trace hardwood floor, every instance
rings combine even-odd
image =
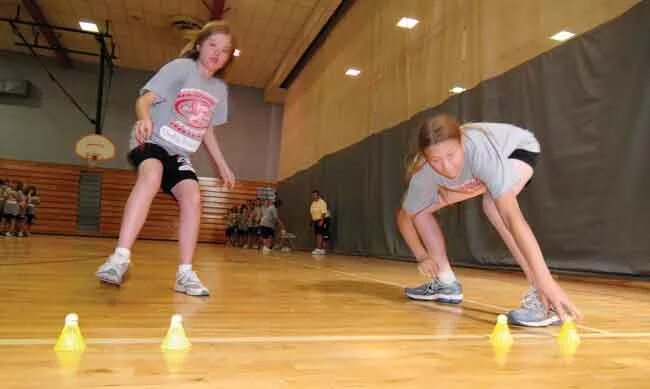
[[[194,268],[211,292],[210,298],[195,298],[172,292],[176,262],[176,245],[171,242],[139,241],[133,253],[133,265],[123,287],[101,285],[92,274],[116,243],[111,239],[41,236],[25,238],[0,238],[0,386],[4,388],[117,387],[277,388],[478,387],[647,387],[647,373],[650,368],[650,282],[560,276],[560,281],[586,317],[578,326],[582,341],[574,356],[563,356],[556,341],[557,327],[540,329],[510,328],[516,340],[507,356],[497,359],[488,339],[497,315],[517,305],[526,288],[523,277],[517,273],[457,268],[467,299],[459,306],[409,301],[403,295],[403,287],[423,282],[412,263],[358,257],[330,256],[317,259],[306,253],[278,253],[265,256],[255,251],[205,244],[198,247]],[[52,348],[68,312],[77,312],[88,349],[81,354],[55,353]],[[193,349],[184,353],[162,353],[159,347],[173,313],[181,313]]]

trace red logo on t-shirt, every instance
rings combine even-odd
[[[175,110],[178,115],[178,119],[185,125],[195,129],[204,130],[209,127],[214,109],[218,101],[207,93],[203,91],[195,89],[182,89],[178,95],[174,104]]]

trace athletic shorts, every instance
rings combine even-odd
[[[268,239],[272,238],[275,234],[275,230],[272,228],[264,226],[260,226],[260,232],[263,239]]]
[[[324,240],[328,240],[330,236],[330,232],[329,232],[331,221],[331,217],[327,217],[323,219],[323,223],[322,224],[317,221],[313,221],[314,233],[318,235],[322,235]]]
[[[186,157],[177,155],[171,156],[165,149],[158,145],[153,143],[144,143],[131,150],[128,154],[128,159],[131,165],[137,170],[138,166],[144,161],[151,158],[159,160],[162,164],[163,168],[163,172],[161,184],[163,191],[171,195],[171,191],[174,186],[183,180],[190,179],[198,182],[198,179],[189,159]]]
[[[539,157],[539,153],[533,152],[527,150],[521,149],[516,149],[510,154],[509,159],[516,159],[521,161],[529,165],[534,170],[538,162]],[[528,186],[532,180],[532,176],[525,185],[524,187]]]

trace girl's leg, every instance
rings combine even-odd
[[[134,243],[146,219],[152,201],[159,190],[163,172],[163,168],[162,164],[159,160],[150,158],[144,161],[138,166],[138,170],[136,182],[130,194],[125,207],[120,230],[118,242],[118,247],[130,250]]]
[[[421,263],[420,268],[424,273],[435,273],[434,279],[420,286],[412,288],[406,288],[405,293],[411,299],[457,304],[463,301],[463,294],[461,285],[457,280],[450,266],[441,229],[434,215],[436,211],[448,205],[462,201],[480,195],[486,189],[482,188],[478,191],[471,193],[447,192],[439,193],[439,201],[413,217],[407,214],[406,220],[402,220],[402,231],[413,234],[410,238],[412,243],[427,260]],[[421,242],[416,245],[416,237],[419,241],[418,234],[427,249],[422,248]],[[435,265],[435,269],[431,269],[429,265],[432,259]]]
[[[437,273],[451,270],[443,236],[442,231],[434,215],[435,212],[445,207],[477,196],[485,192],[485,187],[471,193],[466,193],[446,191],[439,192],[439,200],[434,204],[415,215],[408,215],[404,209],[400,210],[398,214],[398,225],[405,240],[418,260],[420,260],[428,257],[434,260],[437,268]]]
[[[179,204],[180,212],[179,233],[178,231],[180,263],[176,276],[175,291],[193,296],[208,296],[209,292],[192,269],[192,261],[198,238],[201,212],[200,192],[198,181],[191,179],[184,179],[176,184],[171,191]]]
[[[196,245],[198,238],[201,212],[200,193],[198,181],[187,179],[181,181],[173,187],[171,191],[175,197],[179,205],[180,211],[180,218],[178,238],[179,238],[180,264],[191,264]]]
[[[162,164],[159,160],[150,158],[142,162],[138,167],[136,182],[126,202],[117,247],[114,253],[110,255],[107,261],[99,267],[95,274],[100,280],[111,284],[120,285],[124,275],[128,269],[130,261],[130,251],[146,219],[152,201],[160,187],[163,170]]]

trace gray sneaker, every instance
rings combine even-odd
[[[191,296],[208,296],[209,292],[207,288],[202,284],[195,272],[190,270],[190,271],[181,272],[177,272],[175,286],[175,290],[180,293],[184,293]]]
[[[95,274],[101,281],[115,285],[121,285],[123,276],[127,271],[129,266],[129,262],[119,262],[114,260],[110,260],[117,254],[112,254],[107,260],[106,262],[99,267]]]
[[[457,280],[449,285],[443,285],[436,277],[430,281],[417,287],[411,288],[405,288],[405,292],[406,296],[412,299],[417,300],[433,301],[450,304],[458,304],[462,302],[463,298],[462,286]]]
[[[507,314],[509,323],[516,325],[530,327],[543,327],[560,324],[561,321],[558,315],[552,309],[546,314],[544,306],[539,298],[534,287],[531,287],[524,297],[520,308],[512,310]]]

